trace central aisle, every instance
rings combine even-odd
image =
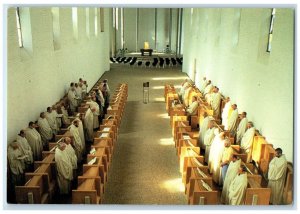
[[[179,164],[171,133],[170,121],[165,109],[164,94],[164,83],[172,83],[178,86],[187,76],[178,69],[145,69],[132,68],[125,66],[114,65],[103,77],[108,79],[110,87],[113,90],[119,82],[124,82],[128,83],[128,97],[116,145],[105,191],[103,204],[145,204],[143,205],[156,204],[168,205],[177,204],[188,204],[184,192],[184,187],[181,181],[181,175],[179,171]],[[142,84],[148,81],[150,82],[150,101],[147,105],[143,103]]]

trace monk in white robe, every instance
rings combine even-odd
[[[222,157],[218,157],[222,155],[221,151],[220,153],[220,148],[224,148],[225,133],[223,132],[219,133],[219,131],[217,128],[215,131],[215,136],[211,145],[209,156],[208,165],[211,174],[212,173],[215,171],[216,165],[220,163]],[[217,160],[217,164],[216,162]]]
[[[93,119],[93,128],[95,129],[99,128],[99,120],[98,116],[100,115],[100,110],[99,106],[97,102],[95,102],[95,98],[92,98],[94,99],[86,103],[90,106],[90,107],[93,113],[94,118]]]
[[[248,164],[251,160],[252,149],[252,145],[255,133],[255,127],[254,129],[253,124],[251,121],[247,123],[247,129],[241,141],[241,148],[242,152],[247,154],[247,162]]]
[[[220,109],[221,99],[222,97],[220,93],[219,92],[219,88],[215,87],[212,97],[211,104],[211,106],[214,112],[214,117],[218,119],[220,118]]]
[[[285,155],[282,154],[282,149],[278,148],[274,151],[276,151],[275,157],[273,158],[269,164],[268,175],[268,187],[271,188],[271,193],[270,202],[274,205],[282,205],[283,203],[283,194],[284,186],[286,178],[287,166],[287,161]]]
[[[241,140],[246,131],[247,127],[248,120],[246,116],[247,113],[246,112],[242,112],[241,117],[240,115],[241,120],[237,129],[236,138],[236,143],[238,144]]]
[[[191,89],[192,91],[192,86],[189,84],[187,88],[184,93],[183,98],[184,105],[187,106],[189,105],[189,96]]]
[[[85,85],[82,81],[82,87],[81,85],[82,91],[82,98],[84,98],[86,96],[87,92],[87,88],[86,83]]]
[[[67,126],[70,125],[71,122],[69,118],[68,112],[63,104],[60,109],[61,109],[62,117],[62,123]]]
[[[53,134],[57,134],[57,133],[59,129],[57,122],[57,115],[56,111],[53,111],[51,107],[48,107],[47,110],[47,112],[45,112],[45,116],[48,122],[50,127],[51,127]]]
[[[19,134],[17,136],[16,141],[22,154],[22,156],[26,156],[26,158],[24,158],[25,168],[26,172],[30,167],[30,166],[33,162],[33,153],[31,148],[29,144],[28,143],[27,139],[25,137],[25,133],[22,129]]]
[[[229,205],[243,205],[244,203],[247,186],[248,181],[247,177],[246,168],[244,167],[240,167],[239,170],[238,174],[235,177],[231,183],[229,187],[228,193],[228,197]]]
[[[75,92],[77,99],[77,106],[79,106],[81,102],[82,98],[82,87],[78,87],[80,86],[76,83],[75,84]]]
[[[188,85],[189,84],[188,79],[184,79],[186,80],[181,84],[181,87],[178,93],[180,99],[182,102],[182,98],[184,94],[185,90]]]
[[[215,119],[211,116],[208,116],[206,112],[204,114],[205,119],[204,117],[204,121],[203,119],[202,124],[200,124],[199,136],[199,140],[201,149],[204,149],[205,150],[204,140],[206,132],[208,129],[208,124],[210,120],[214,120]]]
[[[102,112],[105,105],[105,100],[102,92],[99,88],[98,90],[99,98],[101,104],[100,108],[102,109]]]
[[[225,130],[227,130],[228,122],[228,117],[229,111],[231,107],[231,104],[230,99],[228,96],[225,101],[226,102],[222,111],[222,116],[221,114],[222,120],[222,125],[224,126]]]
[[[77,157],[75,151],[72,146],[71,143],[71,138],[67,137],[64,140],[65,145],[66,143],[66,149],[65,149],[70,160],[72,164],[73,171],[75,171],[76,171],[77,167]],[[73,173],[73,175],[75,175],[74,172]]]
[[[36,131],[35,126],[33,122],[30,122],[29,125],[29,127],[24,130],[25,132],[26,138],[32,150],[33,154],[34,161],[35,160],[41,160],[42,158],[42,156],[43,146],[41,137],[37,130]]]
[[[221,166],[222,158],[224,153],[225,147],[226,149],[225,145],[229,145],[228,144],[229,139],[225,139],[220,141],[219,142],[212,153],[210,154],[214,156],[213,157],[211,162],[211,166],[212,172],[211,170],[213,181],[219,185],[223,184],[222,183],[221,170]],[[230,141],[229,144],[230,146]]]
[[[220,171],[222,180],[221,178],[220,182],[223,183],[224,183],[225,177],[228,169],[229,163],[231,160],[232,156],[234,152],[233,148],[231,147],[231,143],[229,139],[226,139],[224,145],[225,147],[223,151],[221,162],[220,167],[221,165]]]
[[[232,110],[228,118],[228,124],[227,129],[224,130],[228,130],[232,132],[236,130],[236,124],[238,117],[238,113],[237,106],[238,105],[234,104],[230,107],[232,107]]]
[[[232,160],[229,164],[227,172],[225,176],[225,179],[223,185],[221,199],[221,203],[225,204],[229,204],[228,193],[229,187],[231,183],[238,173],[239,169],[241,165],[241,160],[236,157],[238,156],[234,155],[232,156]]]
[[[41,115],[40,116],[38,120],[39,131],[42,139],[43,145],[45,149],[48,148],[48,142],[52,139],[53,135],[53,132],[49,124],[47,118],[46,120],[45,113],[43,112],[39,114]]]
[[[210,120],[208,124],[208,128],[206,132],[205,133],[204,141],[205,149],[205,162],[208,163],[210,151],[210,148],[213,140],[215,136],[215,129],[216,129],[214,125],[214,121]]]
[[[65,143],[60,143],[58,147],[55,151],[55,161],[57,172],[57,177],[58,185],[60,190],[60,194],[67,194],[70,192],[71,186],[71,182],[73,178],[73,169],[72,164],[68,156],[68,154],[66,150],[65,151],[66,145]]]
[[[210,93],[213,87],[213,85],[212,85],[210,80],[209,80],[206,87],[205,88],[203,94],[204,96],[209,93]]]
[[[192,101],[191,105],[188,106],[186,110],[188,116],[197,115],[198,111],[198,108],[199,104],[197,100],[197,97],[195,96],[192,97]]]
[[[73,115],[76,110],[77,105],[77,101],[75,93],[75,88],[71,88],[68,92],[68,100],[70,105],[70,109],[72,113]]]
[[[8,162],[11,172],[12,178],[12,183],[15,185],[21,185],[23,177],[23,175],[25,167],[24,158],[26,158],[27,157],[23,155],[22,152],[19,147],[17,142],[16,141],[12,141],[14,142],[9,143],[7,148],[7,152]]]
[[[200,92],[203,93],[206,86],[208,82],[209,81],[205,78],[207,77],[203,77],[203,80],[199,88]]]
[[[84,123],[85,128],[86,132],[86,135],[87,141],[93,141],[94,136],[93,135],[93,119],[94,117],[92,112],[90,108],[89,107],[85,114]]]
[[[83,154],[84,154],[86,149],[84,148],[86,147],[85,140],[83,125],[82,121],[78,118],[76,119],[78,122],[78,128],[82,144],[83,150]]]
[[[81,141],[80,135],[78,127],[79,125],[78,121],[75,120],[70,127],[70,132],[71,134],[74,138],[73,144],[75,152],[76,152],[76,154],[78,162],[81,162],[82,160],[83,149],[83,145]]]

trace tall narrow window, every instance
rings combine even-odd
[[[94,16],[95,30],[95,35],[97,38],[98,32],[98,8],[95,8],[94,11]]]
[[[16,17],[17,25],[18,39],[19,47],[22,48],[23,46],[22,32],[21,28],[20,15],[19,11],[19,7],[17,7],[16,10]]]
[[[59,8],[57,7],[52,7],[51,10],[52,17],[53,31],[53,42],[54,50],[59,50],[60,48],[60,31],[59,14]]]
[[[119,11],[118,13],[118,8],[116,8],[115,15],[116,15],[115,26],[116,30],[118,30],[118,24],[119,20],[118,15]]]
[[[124,28],[123,26],[124,22],[124,18],[123,20],[124,17],[123,8],[121,8],[120,13],[120,21],[121,35],[121,46],[123,50],[124,48]]]
[[[267,52],[271,52],[271,46],[273,34],[273,29],[275,16],[276,10],[277,9],[273,8],[272,11],[270,23],[269,33],[268,42],[267,48]]]
[[[117,27],[116,26],[116,22],[115,17],[116,17],[115,12],[116,14],[116,10],[117,9],[113,8],[113,28]],[[100,8],[100,10],[101,10],[101,9]],[[101,11],[100,12],[101,14]],[[102,17],[101,16],[101,18],[102,18]]]
[[[73,34],[75,39],[78,39],[78,22],[77,9],[76,7],[72,7],[72,16],[73,30]]]
[[[100,8],[100,24],[101,32],[104,32],[104,8]]]
[[[90,36],[90,29],[89,14],[89,8],[86,8],[86,34],[89,39]]]

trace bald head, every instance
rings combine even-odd
[[[71,138],[69,137],[65,137],[64,141],[68,146],[71,142]]]
[[[229,139],[227,139],[229,138],[225,139],[224,146],[226,147],[230,147],[231,145],[231,143]]]

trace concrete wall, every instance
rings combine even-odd
[[[226,96],[230,96],[232,101],[237,103],[239,112],[246,111],[249,119],[253,121],[256,128],[265,136],[267,141],[277,147],[281,147],[288,160],[292,162],[293,156],[293,95],[294,81],[293,77],[294,71],[294,16],[295,14],[293,9],[277,9],[276,14],[271,53],[266,52],[267,48],[268,36],[271,14],[271,9],[265,8],[255,8],[257,9],[245,8],[207,9],[203,8],[191,9],[184,9],[184,48],[183,52],[184,58],[183,69],[193,80],[194,76],[198,86],[204,75],[220,88],[221,93]],[[195,58],[196,60],[196,74],[193,73]]]
[[[71,81],[76,82],[81,77],[87,81],[90,89],[104,72],[110,70],[109,59],[109,52],[108,9],[105,9],[105,31],[101,33],[99,27],[97,36],[95,36],[95,25],[94,8],[91,8],[89,19],[90,25],[90,37],[88,38],[86,32],[86,15],[85,8],[78,8],[78,39],[74,38],[72,19],[72,9],[67,7],[59,9],[60,38],[53,37],[53,23],[51,9],[50,7],[44,8],[20,8],[22,24],[22,28],[25,33],[23,39],[25,40],[23,48],[19,48],[16,24],[15,8],[9,8],[7,12],[7,56],[8,60],[7,69],[7,98],[8,102],[7,107],[8,113],[7,136],[9,142],[15,139],[17,133],[23,128],[27,127],[29,121],[34,121],[38,118],[40,111],[45,111],[47,107],[53,104],[63,97]]]

